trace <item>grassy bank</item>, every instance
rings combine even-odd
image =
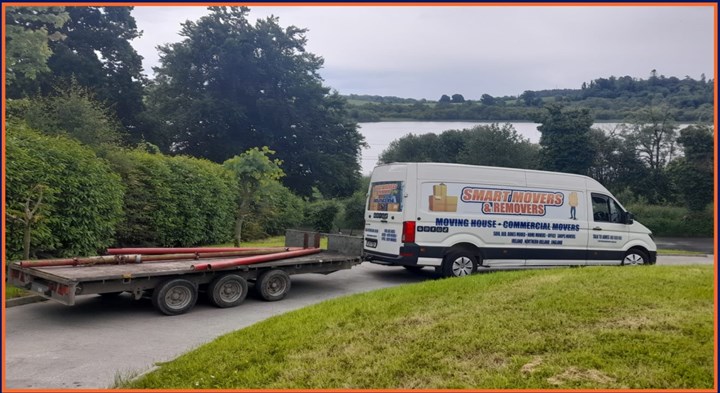
[[[493,388],[711,388],[713,383],[713,266],[654,266],[650,267],[598,267],[489,273],[466,278],[430,281],[336,299],[270,319],[222,337],[171,362],[160,365],[159,369],[124,387],[143,388]]]
[[[714,219],[712,206],[710,206],[702,212],[690,212],[685,207],[636,204],[629,204],[627,207],[634,215],[636,219],[649,228],[655,236],[662,237],[713,237],[714,231],[713,227]]]

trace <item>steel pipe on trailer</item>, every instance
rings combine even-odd
[[[136,254],[98,256],[92,257],[76,258],[54,259],[31,261],[24,261],[20,262],[20,267],[40,267],[63,266],[85,266],[115,264],[136,264],[148,262],[156,262],[169,261],[211,258],[218,258],[238,256],[252,256],[276,254],[302,250],[299,248],[275,248],[271,249],[257,249],[240,251],[224,252],[193,253],[144,255]]]
[[[244,265],[249,265],[257,263],[274,261],[284,259],[308,255],[315,254],[321,252],[322,250],[318,248],[309,248],[307,249],[303,249],[260,256],[254,256],[207,263],[192,265],[192,269],[198,271],[221,269]]]
[[[198,247],[194,248],[111,248],[107,249],[106,253],[111,255],[132,254],[154,255],[163,254],[203,253],[218,252],[236,252],[262,250],[267,250],[284,251],[296,249],[302,249],[299,247],[277,247],[255,248],[223,247]]]
[[[111,255],[107,256],[100,256],[77,258],[51,259],[32,261],[22,261],[18,264],[22,267],[37,267],[60,266],[74,266],[85,265],[108,264],[140,263],[142,259],[142,255]]]

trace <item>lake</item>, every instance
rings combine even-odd
[[[370,147],[362,150],[362,171],[363,175],[369,175],[375,166],[382,151],[386,149],[391,142],[410,133],[418,134],[434,133],[438,134],[444,131],[454,129],[459,130],[473,127],[477,125],[490,125],[494,122],[479,122],[445,121],[437,122],[400,121],[396,122],[377,122],[359,123],[359,130]],[[539,123],[527,122],[509,122],[520,134],[534,143],[539,143],[540,133],[537,129]],[[600,123],[593,126],[608,130],[618,123]],[[497,122],[502,125],[508,122]]]

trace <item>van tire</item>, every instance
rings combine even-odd
[[[647,254],[643,251],[634,247],[633,249],[628,250],[622,260],[621,265],[625,266],[640,265],[649,265],[649,258]]]
[[[460,277],[472,274],[477,271],[477,257],[470,252],[465,250],[452,252],[445,256],[441,268],[441,273],[443,277]]]

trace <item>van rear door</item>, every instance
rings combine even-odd
[[[372,176],[365,214],[365,251],[374,254],[383,254],[390,257],[395,257],[399,256],[402,243],[402,234],[404,215],[407,201],[406,182],[407,165],[386,165],[375,169]]]

